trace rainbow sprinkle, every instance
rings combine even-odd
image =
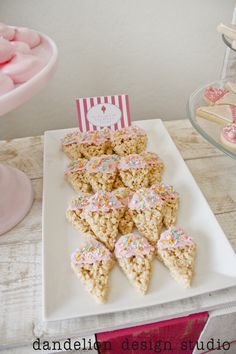
[[[163,201],[168,202],[166,203],[179,199],[179,193],[175,191],[173,186],[167,184],[162,183],[158,184],[155,184],[151,186],[151,190],[152,189],[159,194]]]
[[[138,154],[132,154],[125,156],[121,157],[118,167],[118,168],[122,170],[135,169],[147,168],[148,166],[143,156],[142,156]]]
[[[157,154],[153,152],[144,151],[139,155],[142,155],[149,166],[156,165],[161,166],[159,167],[163,167],[164,166],[163,162],[158,155],[159,154]]]
[[[157,209],[161,210],[164,204],[164,202],[156,191],[150,188],[142,188],[135,192],[129,204],[129,208],[132,210],[142,210],[146,209],[148,210],[153,209]]]
[[[181,247],[187,245],[191,246],[195,244],[193,240],[190,236],[186,235],[184,231],[181,227],[177,227],[171,226],[166,231],[161,234],[160,238],[157,243],[157,247],[161,249],[177,247]]]
[[[91,196],[91,194],[87,193],[80,192],[76,197],[72,199],[69,206],[67,210],[69,211],[73,211],[81,209],[84,209],[89,203],[89,199]]]
[[[134,192],[132,192],[129,188],[125,187],[122,187],[117,189],[112,192],[119,201],[124,205],[128,205],[128,204],[132,197]]]
[[[74,264],[92,264],[96,262],[103,261],[107,262],[105,261],[111,260],[112,256],[109,250],[99,242],[95,240],[91,240],[90,242],[85,244],[86,245],[82,245],[72,253],[71,258],[71,262]]]
[[[81,136],[81,132],[79,130],[75,130],[75,131],[68,133],[67,133],[61,141],[63,146],[65,146],[79,143]]]
[[[73,173],[83,170],[85,170],[86,169],[87,161],[86,159],[80,158],[81,159],[73,160],[68,164],[67,168],[64,173],[66,174]]]
[[[108,128],[104,128],[104,129],[96,131],[90,131],[82,133],[80,143],[83,144],[90,144],[99,145],[109,140],[110,140],[110,131]]]
[[[91,173],[95,173],[99,172],[106,173],[111,173],[116,171],[118,163],[119,157],[116,155],[101,155],[103,156],[95,157],[91,158],[86,167],[88,172]]]
[[[109,212],[110,210],[119,209],[123,208],[123,205],[121,203],[115,196],[112,192],[107,192],[100,190],[95,194],[91,197],[89,198],[88,205],[86,205],[85,210],[88,211],[96,211]]]
[[[146,136],[146,132],[142,129],[137,126],[131,126],[129,127],[120,129],[113,132],[111,138],[114,140],[120,139],[120,138],[124,139],[128,139],[137,136]]]
[[[132,233],[120,237],[115,246],[115,254],[117,258],[136,256],[152,255],[154,251],[154,247],[149,244],[146,238],[145,238],[140,235]]]

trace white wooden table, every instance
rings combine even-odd
[[[131,326],[135,324],[142,324],[202,311],[232,306],[236,304],[236,287],[176,302],[149,308],[106,315],[94,316],[81,319],[75,319],[53,322],[42,322],[42,296],[41,289],[42,285],[41,266],[41,238],[42,185],[43,167],[43,137],[31,137],[0,142],[0,163],[5,163],[18,168],[25,172],[31,179],[35,193],[35,199],[32,209],[25,219],[11,231],[0,237],[0,343],[0,349],[5,353],[32,353],[32,341],[38,337],[42,339],[63,339],[69,337],[80,337],[102,331]],[[187,120],[173,121],[164,123],[192,173],[209,203],[231,244],[236,249],[236,161],[224,155],[206,142],[198,135]]]

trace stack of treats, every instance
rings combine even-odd
[[[175,227],[179,202],[179,195],[172,186],[162,183],[164,164],[160,157],[154,152],[145,151],[147,143],[147,133],[138,127],[133,126],[116,131],[105,129],[83,133],[77,131],[67,134],[62,141],[62,150],[70,159],[64,174],[67,180],[77,194],[70,202],[66,212],[67,220],[79,231],[79,235],[84,234],[88,241],[72,254],[71,263],[72,268],[79,277],[87,290],[98,302],[106,301],[108,290],[108,281],[111,270],[116,259],[119,265],[132,285],[139,293],[143,294],[147,292],[151,277],[153,261],[156,253],[158,258],[169,270],[176,281],[186,287],[190,285],[194,271],[194,261],[196,250],[196,246],[193,240],[185,234],[183,230]],[[132,232],[135,226],[137,231]],[[163,227],[168,229],[163,232]]]

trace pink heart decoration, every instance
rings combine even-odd
[[[228,90],[226,89],[221,89],[215,88],[210,86],[210,87],[207,88],[204,93],[204,97],[207,98],[210,102],[214,103],[216,102],[228,92]]]

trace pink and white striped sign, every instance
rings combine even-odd
[[[129,106],[128,95],[124,95],[104,96],[98,97],[80,98],[76,100],[77,111],[78,115],[78,121],[79,129],[83,132],[93,130],[99,130],[104,127],[108,127],[114,130],[120,129],[131,125],[131,120]]]

